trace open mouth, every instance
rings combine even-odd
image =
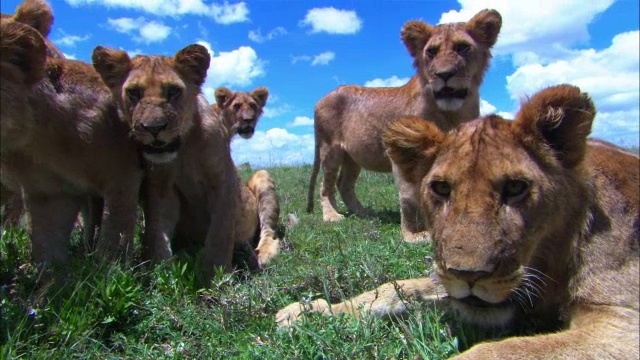
[[[167,153],[176,152],[180,146],[180,139],[178,136],[176,139],[169,143],[164,142],[156,139],[151,144],[147,144],[143,145],[142,151],[148,154],[160,154]]]
[[[469,90],[465,89],[456,89],[449,87],[445,87],[440,90],[434,93],[435,98],[439,100],[440,99],[464,99],[467,95]]]
[[[254,129],[252,128],[242,128],[238,129],[238,134],[243,135],[252,135],[254,133]]]
[[[510,300],[508,299],[499,303],[491,303],[483,300],[473,295],[471,295],[464,298],[456,299],[458,298],[452,298],[455,300],[464,304],[472,307],[483,308],[496,308],[503,307],[509,304]]]

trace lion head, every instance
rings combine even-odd
[[[434,27],[419,21],[411,21],[405,24],[401,33],[401,38],[414,60],[414,65],[426,91],[432,92],[438,106],[443,111],[458,111],[462,106],[465,99],[475,94],[480,85],[491,58],[490,50],[497,40],[502,21],[500,14],[494,10],[482,10],[466,23],[452,23],[439,25]]]
[[[43,37],[31,26],[8,19],[1,19],[0,24],[0,97],[1,143],[3,149],[13,148],[26,141],[27,128],[32,124],[34,116],[28,101],[33,86],[45,76],[46,48]]]
[[[142,153],[147,160],[158,163],[169,162],[175,159],[180,146],[181,137],[188,133],[193,124],[193,118],[197,110],[197,95],[205,79],[210,60],[210,56],[206,48],[200,45],[195,44],[188,46],[181,50],[172,58],[164,56],[136,56],[131,60],[125,51],[109,49],[99,46],[95,48],[92,57],[94,67],[111,90],[118,101],[124,117],[130,124],[133,138],[141,145]]]
[[[553,273],[563,264],[554,264],[552,259],[561,256],[568,260],[571,242],[585,225],[589,176],[583,165],[586,149],[586,141],[595,113],[594,105],[588,96],[572,85],[560,85],[540,91],[524,104],[513,122],[493,114],[462,125],[448,133],[441,132],[433,123],[414,117],[404,117],[393,123],[383,137],[390,158],[397,164],[405,180],[420,186],[420,206],[433,230],[436,275],[447,290],[453,305],[467,321],[485,324],[502,325],[512,318],[516,309],[531,308],[545,296],[546,282],[560,282],[565,274]]]
[[[47,56],[54,58],[64,58],[64,56],[60,50],[56,48],[51,41],[47,38],[51,30],[54,18],[51,8],[47,2],[42,0],[26,0],[17,7],[14,15],[6,14],[0,14],[3,20],[11,20],[31,26],[41,34],[46,47]]]
[[[216,89],[215,93],[216,105],[222,112],[225,125],[230,131],[231,135],[237,133],[243,138],[248,139],[253,136],[259,117],[261,116],[269,94],[267,87],[259,87],[251,92],[233,92],[225,87],[221,87]]]

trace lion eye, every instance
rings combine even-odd
[[[428,47],[426,53],[431,57],[435,57],[437,54],[439,50],[439,48],[437,47]]]
[[[471,47],[469,44],[465,43],[458,43],[454,45],[454,51],[461,55],[465,55],[470,51]]]
[[[182,91],[182,89],[176,86],[168,86],[166,90],[166,98],[171,101],[171,100],[175,100],[181,95]]]
[[[503,197],[507,203],[514,203],[519,201],[523,199],[528,193],[530,187],[528,182],[524,180],[518,179],[513,180],[508,180],[504,183],[503,188]]]
[[[434,193],[438,196],[443,198],[447,198],[450,196],[451,192],[451,187],[449,183],[445,181],[435,181],[431,182],[430,187],[433,193]]]
[[[140,88],[132,87],[133,88],[129,88],[125,89],[125,93],[128,99],[134,104],[138,103],[142,97],[142,93]]]
[[[241,107],[241,104],[237,103],[233,105],[234,110],[238,111]]]

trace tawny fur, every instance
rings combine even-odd
[[[135,145],[129,140],[127,125],[121,122],[109,91],[91,65],[78,61],[47,58],[46,53],[47,48],[41,35],[32,27],[5,17],[1,21],[2,32],[0,49],[2,55],[1,72],[1,160],[3,183],[19,184],[23,188],[26,204],[31,216],[32,228],[31,234],[33,259],[39,263],[65,263],[68,259],[68,244],[70,233],[79,211],[89,196],[104,197],[103,224],[97,250],[104,256],[126,260],[133,249],[133,233],[135,225],[138,193],[142,175]]]
[[[495,10],[482,10],[466,23],[454,23],[431,26],[420,21],[411,21],[406,23],[401,33],[401,38],[414,60],[416,74],[405,86],[390,88],[369,88],[358,86],[341,86],[324,97],[317,103],[314,114],[315,138],[315,156],[308,194],[307,211],[312,212],[316,178],[321,164],[324,172],[320,196],[324,221],[339,221],[345,217],[336,210],[335,193],[336,184],[343,200],[350,212],[360,216],[368,216],[372,211],[363,207],[355,194],[355,185],[361,169],[382,172],[392,172],[392,165],[385,153],[382,144],[382,134],[392,120],[404,115],[414,115],[432,122],[445,131],[479,116],[479,89],[491,57],[490,50],[497,40],[501,25],[501,16]],[[408,241],[428,240],[427,226],[420,219],[414,199],[416,190],[395,173],[400,195],[402,236]]]
[[[210,59],[207,49],[199,45],[190,45],[178,52],[173,58],[162,56],[137,56],[130,60],[126,52],[98,47],[92,52],[94,65],[119,101],[120,108],[130,126],[133,137],[138,142],[147,166],[143,201],[146,213],[159,227],[146,227],[143,243],[147,256],[153,259],[164,259],[172,255],[169,240],[174,239],[174,247],[183,247],[193,244],[204,247],[203,270],[210,277],[217,266],[229,272],[232,268],[232,256],[240,209],[241,183],[231,158],[228,133],[220,117],[214,115],[199,89],[205,79]]]
[[[229,131],[230,136],[237,134],[246,139],[251,138],[255,131],[256,126],[266,104],[268,97],[268,89],[264,87],[259,87],[250,92],[235,92],[223,87],[215,89],[215,95],[216,103],[211,106],[214,112],[222,117],[225,125]]]
[[[440,304],[463,320],[480,326],[512,328],[536,325],[542,331],[538,335],[509,337],[504,340],[477,344],[455,358],[464,359],[637,359],[639,355],[639,212],[639,157],[599,140],[586,141],[596,112],[591,99],[576,87],[561,85],[542,90],[524,103],[514,122],[488,115],[446,133],[417,117],[403,117],[391,125],[384,138],[388,153],[406,179],[420,185],[420,205],[433,230],[435,245],[435,278],[412,279],[387,284],[339,304],[330,305],[321,299],[306,305],[292,304],[278,312],[276,319],[280,325],[288,325],[297,319],[305,309],[331,314],[346,312],[358,314],[361,309],[377,316],[400,316],[408,309],[407,299]],[[544,333],[545,328],[561,330],[554,333]]]

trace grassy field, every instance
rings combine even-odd
[[[313,214],[305,213],[310,166],[269,168],[277,184],[281,207],[281,222],[290,213],[296,214],[300,221],[298,226],[286,232],[281,253],[265,271],[258,273],[237,272],[232,274],[217,274],[210,289],[196,286],[197,257],[181,256],[159,265],[142,264],[132,268],[103,263],[85,251],[78,233],[74,234],[73,251],[77,254],[65,277],[56,281],[45,280],[28,261],[29,238],[24,229],[5,229],[1,241],[0,288],[0,358],[56,359],[61,358],[184,358],[293,359],[441,359],[457,353],[457,347],[466,348],[474,339],[464,336],[465,329],[449,329],[440,311],[417,306],[410,316],[401,321],[387,322],[369,317],[358,319],[348,316],[330,317],[312,315],[289,331],[278,329],[274,321],[275,311],[291,302],[322,297],[336,302],[374,288],[391,280],[423,276],[430,271],[429,256],[433,254],[431,245],[411,245],[400,241],[398,199],[392,175],[363,172],[357,187],[359,197],[379,214],[370,220],[350,217],[340,223],[323,224],[318,203]],[[248,178],[249,170],[243,170],[243,177]]]

